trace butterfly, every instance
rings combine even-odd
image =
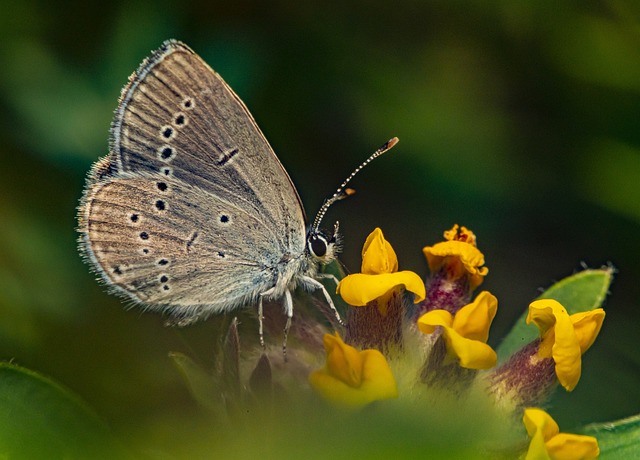
[[[325,201],[312,225],[307,228],[303,204],[292,181],[244,104],[222,78],[184,43],[169,40],[142,62],[123,89],[110,129],[109,154],[95,163],[89,174],[79,208],[80,251],[103,282],[115,293],[147,309],[164,313],[181,325],[257,303],[260,322],[260,338],[263,345],[262,324],[263,300],[283,299],[286,316],[285,343],[293,314],[292,291],[299,286],[308,291],[320,290],[337,316],[331,297],[320,280],[319,267],[336,259],[340,241],[337,222],[332,232],[321,231],[320,223],[329,206],[350,193],[345,186],[363,166],[395,145],[397,138],[390,140],[352,173],[331,198]]]

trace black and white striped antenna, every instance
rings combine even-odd
[[[362,163],[349,175],[330,198],[326,199],[316,216],[313,223],[312,229],[315,231],[319,231],[319,226],[327,211],[332,204],[354,194],[355,190],[349,188],[345,188],[348,183],[366,166],[375,159],[388,151],[397,144],[399,140],[396,136],[388,141],[374,152],[373,154]]]

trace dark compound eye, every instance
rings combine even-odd
[[[327,243],[325,239],[317,235],[312,235],[309,239],[309,246],[312,253],[317,257],[322,257],[326,254],[327,250]]]

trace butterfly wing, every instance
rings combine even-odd
[[[244,105],[223,80],[189,48],[179,42],[169,41],[144,62],[124,89],[112,126],[111,154],[94,166],[81,206],[80,225],[82,248],[107,283],[136,302],[183,317],[228,310],[253,300],[276,282],[278,265],[284,258],[302,256],[305,240],[305,217],[299,197],[289,177]]]
[[[172,175],[229,200],[240,200],[257,215],[264,216],[264,220],[282,225],[278,242],[283,250],[290,248],[292,239],[299,239],[304,232],[305,221],[302,203],[291,180],[244,104],[225,82],[196,54],[187,46],[177,41],[167,41],[142,64],[123,91],[112,127],[111,149],[119,171],[147,172]]]

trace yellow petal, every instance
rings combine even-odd
[[[369,401],[366,394],[361,392],[359,388],[355,388],[338,379],[334,376],[322,370],[316,370],[311,373],[309,377],[309,381],[311,385],[322,397],[331,402],[344,406],[357,406],[367,404]]]
[[[570,318],[573,324],[577,339],[579,343],[582,355],[591,347],[599,333],[605,316],[605,312],[601,307],[590,311],[578,313],[571,315]]]
[[[523,421],[528,434],[531,440],[525,460],[548,460],[551,458],[548,453],[545,443],[546,440],[553,437],[559,432],[559,428],[556,422],[543,410],[535,408],[527,408],[524,412]]]
[[[526,408],[524,414],[523,421],[531,441],[526,460],[550,459],[557,460],[577,460],[596,459],[600,453],[597,441],[594,437],[560,433],[558,425],[545,411],[535,408]]]
[[[558,302],[552,299],[543,299],[535,301],[530,304],[526,323],[529,324],[532,322],[537,325],[540,330],[542,335],[547,332],[547,330],[554,326],[556,322],[556,312],[563,312],[568,316],[563,306]]]
[[[395,398],[398,396],[398,392],[396,382],[390,367],[385,357],[380,351],[373,349],[369,349],[361,352],[363,360],[363,381],[361,386],[361,390],[369,395],[369,400],[377,400]]]
[[[362,379],[362,373],[363,363],[359,352],[354,348],[344,343],[338,335],[333,335],[325,334],[323,339],[325,349],[327,356],[326,368],[328,373],[334,376],[349,386],[356,387],[360,386]]]
[[[489,333],[489,329],[497,311],[497,301],[496,297],[486,291],[482,291],[475,299],[472,303],[463,307],[456,313],[452,327],[462,336],[468,339],[477,340],[486,343]]]
[[[326,367],[310,373],[309,380],[312,387],[328,400],[343,406],[356,407],[364,405],[373,401],[397,397],[397,388],[395,380],[385,357],[378,350],[365,350],[361,352],[343,342],[337,334],[333,336],[325,334],[325,348],[328,354]],[[353,370],[358,372],[356,378],[352,375]]]
[[[525,460],[552,460],[548,453],[543,439],[540,433],[536,433],[532,438],[526,455]]]
[[[541,358],[553,358],[553,347],[555,343],[555,332],[553,328],[549,329],[543,337],[538,350],[538,356]]]
[[[366,274],[375,274],[392,273],[398,271],[398,261],[395,252],[390,244],[386,241],[380,228],[376,228],[367,238],[364,244],[362,252],[362,260],[361,273]]]
[[[461,367],[471,369],[487,369],[495,366],[497,359],[495,351],[487,344],[477,340],[470,339],[463,337],[452,328],[444,327],[443,331],[447,347],[448,352],[457,358]]]
[[[450,270],[450,276],[457,278],[466,275],[468,276],[471,290],[481,284],[488,271],[488,267],[483,267],[484,263],[484,255],[473,245],[463,241],[453,240],[438,243],[432,246],[423,248],[423,253],[427,259],[430,270],[433,273],[438,272],[450,257],[459,260],[460,268],[455,263],[451,262]]]
[[[389,291],[397,286],[401,286],[416,295],[415,302],[417,303],[424,299],[426,294],[424,283],[418,275],[410,271],[403,271],[399,272],[374,275],[360,273],[349,275],[341,280],[337,288],[337,292],[347,304],[354,306],[363,306],[372,301],[384,295]]]
[[[426,334],[432,334],[438,326],[442,326],[445,341],[449,355],[457,360],[461,367],[472,369],[485,369],[495,366],[497,357],[495,351],[485,343],[488,336],[488,329],[495,314],[497,306],[497,301],[494,296],[485,291],[472,303],[462,308],[454,317],[447,310],[433,310],[422,315],[418,320],[417,324],[420,331]],[[465,336],[458,331],[470,332],[471,337]]]
[[[454,224],[454,226],[449,230],[443,232],[445,240],[450,241],[455,240],[457,239],[459,226],[458,224]]]
[[[581,460],[594,459],[598,458],[600,452],[597,439],[593,437],[580,435],[560,433],[547,441],[545,445],[548,452],[553,460]]]
[[[463,226],[461,228],[457,223],[449,230],[444,232],[445,239],[450,241],[454,240],[466,242],[476,247],[476,237],[474,233],[470,230]]]
[[[544,336],[552,327],[555,338],[552,349],[552,354],[555,364],[555,371],[561,385],[568,391],[572,391],[578,383],[581,373],[581,348],[576,335],[573,324],[567,312],[558,301],[550,299],[542,299],[530,304],[527,323],[534,322],[540,329]]]
[[[544,410],[536,408],[526,408],[524,411],[523,422],[530,437],[532,437],[537,432],[542,432],[543,440],[547,440],[559,433],[559,427],[552,417]]]
[[[439,309],[437,310],[433,310],[424,314],[418,319],[417,324],[420,331],[426,334],[430,334],[434,332],[438,326],[450,327],[453,321],[453,316],[448,311]]]

